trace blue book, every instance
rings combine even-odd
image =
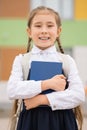
[[[32,61],[31,66],[30,74],[29,75],[29,79],[32,80],[38,81],[39,80],[44,80],[49,79],[56,75],[61,74],[62,74],[62,63],[60,62],[51,62],[37,61]],[[54,91],[50,89],[50,90],[43,91],[42,93],[44,94],[49,93]]]

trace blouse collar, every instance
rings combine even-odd
[[[55,45],[52,46],[44,50],[39,49],[37,46],[33,45],[32,52],[31,50],[32,54],[34,54],[47,53],[56,53],[56,49]]]

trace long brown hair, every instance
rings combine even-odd
[[[47,11],[54,15],[55,17],[56,22],[58,27],[62,26],[61,25],[61,20],[59,14],[55,11],[53,9],[42,6],[36,8],[30,13],[27,25],[30,29],[32,22],[32,21],[35,15],[41,11]],[[82,125],[83,119],[81,111],[81,107],[79,106],[78,106],[72,110],[74,111],[76,118],[79,129],[80,130],[82,130]],[[60,38],[59,37],[55,40],[57,40],[58,46],[61,53],[64,53],[64,51],[62,47],[60,42]],[[33,39],[29,38],[28,41],[27,52],[29,52],[31,47],[31,40]],[[17,107],[17,102],[15,102],[14,109],[14,111],[17,111],[15,109],[17,109],[16,105]]]

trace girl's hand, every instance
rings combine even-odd
[[[49,102],[46,96],[44,95],[38,95],[32,98],[26,99],[24,99],[24,102],[26,109],[27,110],[38,107],[40,105],[49,105]]]
[[[27,99],[24,100],[24,103],[27,110],[34,108],[38,106],[39,106],[38,96],[35,96],[35,97]]]
[[[63,91],[65,89],[66,83],[66,77],[63,75],[57,75],[55,76],[50,79],[42,81],[42,92],[43,90],[52,89],[56,91]]]

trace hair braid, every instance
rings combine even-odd
[[[82,130],[83,118],[81,108],[80,104],[78,107],[77,105],[77,107],[73,109],[78,123],[79,129],[80,130]]]
[[[60,38],[58,36],[57,39],[56,38],[58,46],[61,53],[64,53],[64,51],[61,45]]]
[[[31,47],[31,40],[33,39],[29,38],[28,41],[27,52],[29,52]]]

